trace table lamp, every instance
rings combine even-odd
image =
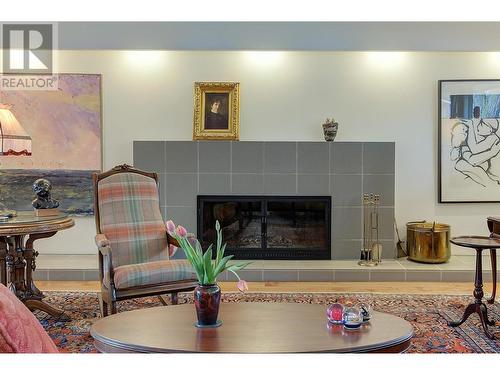
[[[0,157],[13,157],[32,156],[32,139],[19,122],[11,110],[12,106],[10,105],[0,103]],[[16,211],[8,209],[4,204],[0,202],[0,219],[4,219],[16,216]]]

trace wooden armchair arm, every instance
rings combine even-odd
[[[177,240],[173,237],[167,232],[167,243],[170,245],[172,245],[176,247],[180,247],[180,246]]]
[[[180,245],[177,240],[173,237],[167,232],[167,241],[168,245],[169,257],[172,257],[177,251],[180,247]],[[195,234],[191,233],[187,233],[187,238],[189,242],[193,243],[193,240],[197,240]]]
[[[100,233],[95,236],[95,240],[96,244],[99,248],[103,247],[107,247],[111,244],[110,243],[105,234]]]
[[[112,255],[109,239],[103,234],[97,234],[95,237],[95,241],[99,251],[99,268],[101,281],[105,286],[109,288],[113,283]]]

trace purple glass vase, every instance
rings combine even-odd
[[[210,327],[219,326],[222,322],[217,320],[221,296],[221,292],[220,287],[216,284],[212,284],[210,285],[198,285],[194,291],[194,302],[196,309],[197,317],[198,321],[196,325],[199,327]]]

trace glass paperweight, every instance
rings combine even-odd
[[[342,324],[343,322],[343,317],[344,307],[342,304],[338,303],[333,303],[328,306],[327,311],[327,317],[329,322],[335,324]]]
[[[351,307],[344,309],[343,318],[343,320],[344,328],[349,329],[356,329],[360,327],[363,322],[363,315],[361,311],[361,310],[356,307]]]
[[[356,306],[354,307],[358,308],[361,312],[363,316],[363,320],[364,322],[368,322],[371,319],[373,310],[371,306],[369,304],[361,302],[361,303],[356,304]]]

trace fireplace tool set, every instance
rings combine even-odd
[[[372,193],[363,193],[363,245],[361,252],[360,261],[357,263],[362,266],[375,266],[382,261],[382,246],[379,241],[379,217],[380,195]]]

